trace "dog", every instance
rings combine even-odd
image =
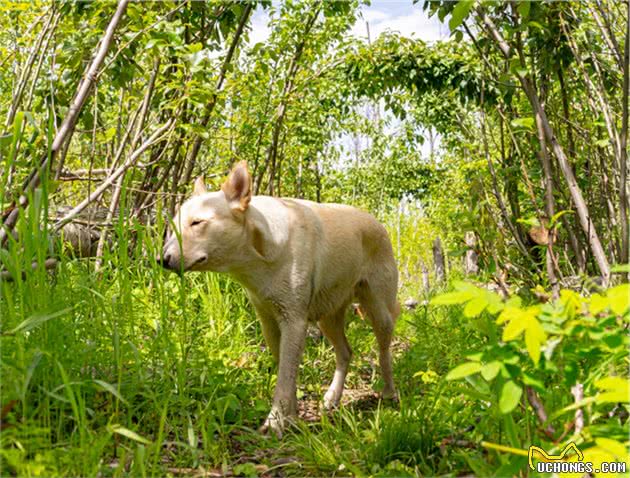
[[[384,383],[383,398],[396,399],[390,348],[395,321],[401,310],[396,297],[398,273],[391,242],[384,227],[369,213],[345,205],[316,203],[311,201],[252,195],[252,179],[245,161],[234,166],[220,191],[208,193],[202,176],[195,181],[192,197],[185,202],[173,219],[172,230],[164,245],[160,262],[164,267],[173,271],[211,271],[228,273],[245,288],[259,318],[265,340],[278,365],[278,376],[271,410],[260,431],[274,431],[280,438],[286,425],[297,413],[297,378],[309,322],[317,324],[336,352],[336,368],[332,381],[324,397],[324,407],[330,409],[339,405],[352,352],[345,335],[344,316],[348,306],[355,297],[372,326],[378,342],[381,373]]]

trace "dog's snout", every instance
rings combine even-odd
[[[171,261],[172,257],[170,253],[166,252],[156,258],[158,262],[163,267],[167,269],[171,269]]]

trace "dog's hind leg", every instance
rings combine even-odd
[[[346,305],[332,315],[324,318],[319,321],[319,326],[322,332],[334,348],[336,357],[336,367],[333,379],[324,397],[324,408],[329,409],[336,407],[339,403],[343,393],[345,380],[347,373],[350,360],[352,355],[352,351],[345,335],[345,315]]]
[[[357,288],[356,293],[362,308],[366,313],[370,321],[378,343],[379,349],[379,360],[384,386],[382,394],[383,398],[390,399],[395,399],[397,396],[393,378],[392,360],[390,347],[396,318],[399,312],[399,307],[395,296],[395,292],[388,294],[391,296],[387,298],[385,292],[392,288],[391,284],[381,284],[383,287],[365,282],[363,282]],[[396,290],[395,281],[393,291]]]

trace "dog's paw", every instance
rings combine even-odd
[[[341,398],[341,393],[334,389],[330,388],[324,396],[323,401],[323,410],[330,411],[338,408]]]
[[[287,420],[287,419],[280,409],[274,407],[270,412],[264,423],[259,430],[262,434],[274,433],[278,439],[282,439],[283,434]]]

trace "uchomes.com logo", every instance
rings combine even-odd
[[[529,466],[532,470],[541,473],[626,473],[626,463],[613,461],[597,463],[597,469],[592,462],[584,460],[584,455],[574,442],[570,442],[559,455],[550,455],[540,447],[536,446],[530,446],[528,454]],[[576,461],[566,461],[566,458],[572,450],[575,453]],[[534,464],[535,452],[539,461]]]

